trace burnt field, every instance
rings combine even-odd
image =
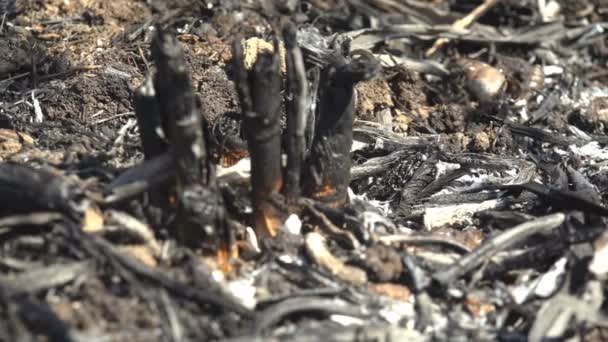
[[[123,0],[0,0],[0,341],[608,341],[608,219],[608,3],[600,0],[495,0],[475,1],[351,0],[149,1]]]

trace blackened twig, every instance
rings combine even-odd
[[[498,235],[487,240],[475,250],[462,258],[454,264],[445,270],[438,271],[433,274],[433,278],[443,285],[447,285],[490,259],[495,254],[535,234],[551,231],[562,224],[565,220],[566,216],[562,213],[555,213],[518,225]]]
[[[299,329],[285,336],[247,336],[224,339],[220,340],[222,342],[280,342],[284,341],[297,342],[306,342],[329,341],[337,342],[356,341],[366,341],[385,342],[398,341],[425,342],[432,341],[431,337],[426,336],[411,328],[396,327],[391,325],[373,324],[360,326],[358,325],[346,326],[342,326],[319,329],[319,327]]]
[[[458,252],[466,253],[470,253],[471,249],[465,245],[449,237],[441,236],[409,235],[389,235],[387,236],[383,236],[378,239],[384,243],[389,244],[396,243],[416,245],[432,244],[436,244],[443,245],[449,247]]]
[[[53,310],[46,302],[38,300],[35,296],[20,295],[15,289],[4,285],[0,285],[0,303],[3,308],[9,308],[9,312],[13,311],[23,324],[38,338],[44,335],[49,342],[71,341],[76,341],[67,324],[61,320]],[[12,335],[11,338],[17,340],[23,340],[24,336],[18,336]],[[12,325],[14,326],[14,320]]]
[[[233,312],[248,318],[252,317],[252,312],[237,302],[234,298],[230,298],[222,293],[218,293],[214,290],[198,288],[179,281],[158,270],[154,269],[131,257],[119,251],[110,243],[103,238],[86,234],[80,231],[76,231],[75,235],[82,243],[82,247],[95,258],[100,258],[107,259],[113,267],[121,267],[123,272],[118,272],[124,277],[131,277],[136,276],[140,278],[144,278],[152,282],[156,285],[164,288],[173,295],[179,297],[201,304],[212,305],[223,310]]]
[[[422,191],[424,189],[432,183],[435,177],[437,158],[429,158],[418,167],[407,184],[404,185],[401,193],[400,206],[406,208],[411,205],[419,198]]]

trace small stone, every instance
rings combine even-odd
[[[464,59],[456,62],[463,67],[466,80],[466,86],[470,93],[477,99],[481,101],[487,101],[496,97],[500,92],[504,90],[506,83],[506,78],[503,72],[500,70],[480,61]]]

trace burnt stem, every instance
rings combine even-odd
[[[203,183],[207,184],[209,175],[206,163],[207,153],[202,128],[202,120],[199,104],[191,83],[183,53],[178,41],[172,36],[159,31],[152,43],[152,54],[158,69],[154,78],[154,85],[163,116],[163,128],[171,144],[180,182],[183,185]]]
[[[244,68],[241,40],[237,39],[234,45],[234,54],[236,85],[243,110],[243,131],[246,139],[251,161],[251,171],[252,199],[254,210],[254,227],[259,236],[275,236],[281,224],[279,213],[271,203],[271,196],[280,191],[283,184],[281,162],[280,126],[281,82],[279,70],[280,63],[279,54],[262,53],[258,56],[252,70],[248,73]]]
[[[295,204],[301,192],[300,185],[300,179],[302,164],[306,148],[305,133],[308,119],[307,96],[307,81],[302,53],[297,45],[297,30],[295,26],[292,22],[287,22],[283,29],[283,37],[285,42],[286,52],[287,74],[287,90],[288,94],[287,98],[290,99],[287,104],[287,139],[286,143],[287,149],[287,163],[285,192],[288,203]]]
[[[260,54],[250,75],[250,86],[254,111],[246,114],[244,120],[245,135],[248,143],[248,148],[251,158],[252,197],[255,213],[255,221],[256,231],[263,236],[275,236],[281,224],[280,220],[269,200],[271,195],[280,191],[283,184],[281,162],[281,141],[280,112],[281,100],[280,91],[281,83],[279,69],[280,61],[277,54]]]
[[[227,262],[232,239],[225,226],[225,212],[223,201],[214,178],[214,167],[208,157],[203,130],[203,121],[200,104],[192,86],[184,56],[179,43],[174,37],[159,30],[152,43],[152,53],[157,69],[154,79],[154,86],[161,114],[161,123],[170,145],[170,152],[177,171],[173,189],[177,192],[172,204],[177,208],[174,224],[178,237],[183,244],[217,250],[222,263]]]
[[[372,78],[379,70],[378,63],[360,59],[352,60],[348,62],[337,55],[333,62],[328,65],[323,72],[320,87],[320,100],[318,111],[317,126],[310,153],[304,173],[303,181],[305,194],[310,197],[333,207],[339,207],[345,204],[347,197],[347,191],[350,181],[350,173],[351,163],[350,152],[352,145],[353,133],[352,128],[354,119],[355,103],[355,93],[354,86],[360,81]]]

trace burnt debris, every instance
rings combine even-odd
[[[347,191],[350,181],[350,173],[351,163],[350,152],[353,142],[353,128],[355,105],[355,86],[358,82],[370,79],[378,73],[379,69],[377,62],[363,57],[350,59],[345,59],[336,53],[325,68],[321,75],[315,133],[310,151],[303,172],[303,188],[306,195],[334,207],[339,207],[345,205],[347,198]]]
[[[356,1],[175,1],[91,0],[85,9],[79,1],[0,1],[0,340],[107,341],[490,341],[607,340],[608,220],[608,74],[606,70],[608,7],[601,1]]]

